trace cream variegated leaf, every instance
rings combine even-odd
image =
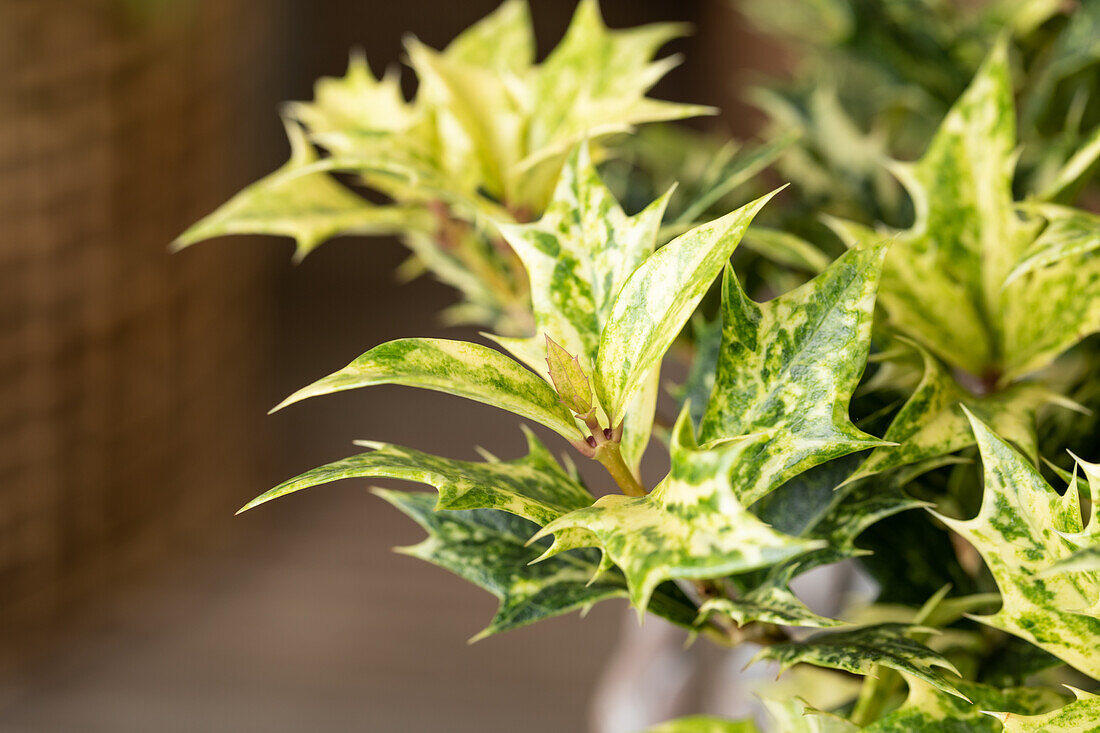
[[[861,729],[869,733],[936,733],[947,730],[964,730],[970,733],[998,733],[1002,726],[985,712],[990,710],[1007,711],[1014,716],[1040,714],[1064,704],[1064,698],[1048,688],[1029,687],[999,688],[967,681],[958,681],[955,687],[972,702],[943,692],[919,680],[908,678],[909,692],[905,701],[899,708]]]
[[[774,733],[852,733],[859,730],[858,726],[839,716],[813,708],[804,698],[794,696],[781,699],[765,696],[761,699],[774,724],[770,729]]]
[[[1100,696],[1074,688],[1070,688],[1078,699],[1055,711],[1040,715],[1020,715],[1007,712],[991,712],[990,714],[1002,722],[1004,733],[1097,733],[1100,729]]]
[[[601,334],[596,367],[596,392],[613,426],[622,419],[630,402],[659,366],[662,358],[734,251],[754,217],[776,192],[772,192],[716,220],[700,226],[676,238],[644,261],[627,279],[616,295]]]
[[[923,629],[902,624],[887,623],[850,630],[821,632],[800,641],[786,642],[765,647],[754,657],[754,661],[765,659],[778,662],[782,671],[800,663],[842,670],[861,675],[871,674],[876,665],[887,667],[912,676],[952,695],[964,696],[939,668],[957,673],[953,665],[943,657],[922,644],[911,639],[910,635]]]
[[[297,123],[287,121],[286,128],[292,149],[291,158],[282,168],[244,189],[218,209],[191,227],[174,241],[173,247],[179,249],[207,239],[234,234],[265,234],[292,237],[297,243],[295,259],[301,259],[322,242],[338,235],[359,234],[391,234],[407,230],[430,231],[433,226],[432,219],[417,207],[372,204],[343,186],[324,171],[310,170],[311,165],[317,161],[317,155]]]
[[[1001,610],[990,616],[975,617],[979,622],[1014,634],[1054,655],[1086,674],[1100,680],[1100,616],[1087,615],[1100,598],[1100,572],[1084,570],[1044,574],[1051,564],[1070,557],[1078,547],[1066,537],[1084,533],[1079,494],[1075,486],[1062,495],[1049,486],[1034,466],[979,420],[970,417],[984,465],[985,491],[981,509],[974,519],[962,520],[938,517],[977,549],[992,574],[1004,599]]]
[[[571,414],[548,383],[510,358],[490,348],[476,344],[442,339],[410,338],[388,342],[375,347],[344,368],[296,392],[277,406],[276,410],[307,398],[357,388],[385,384],[411,386],[452,394],[507,410],[548,427],[572,441],[582,436]]]
[[[494,509],[507,512],[531,521],[541,526],[566,513],[592,504],[594,499],[589,492],[566,473],[533,433],[524,429],[528,445],[528,455],[509,461],[472,462],[443,458],[392,444],[360,441],[373,450],[316,468],[280,484],[247,504],[242,511],[294,492],[348,478],[390,478],[429,484],[438,490],[437,510]]]
[[[974,434],[961,406],[988,422],[999,434],[1010,440],[1023,451],[1034,464],[1039,460],[1036,430],[1036,411],[1044,404],[1066,400],[1039,385],[1032,383],[1020,383],[986,395],[975,395],[958,384],[946,370],[938,359],[922,346],[914,344],[924,362],[924,374],[916,389],[894,418],[884,437],[898,445],[876,448],[849,480],[855,480],[898,467],[953,454],[974,444]]]
[[[644,611],[654,588],[663,581],[674,579],[705,579],[749,571],[776,563],[823,546],[821,541],[803,540],[778,533],[756,518],[739,502],[727,476],[732,465],[743,458],[747,441],[738,441],[710,450],[697,448],[688,413],[683,411],[673,431],[672,467],[667,478],[645,497],[604,496],[590,507],[571,512],[545,526],[538,536],[578,529],[585,530],[628,579],[631,601],[640,612]]]
[[[1004,287],[1005,357],[1005,378],[1015,378],[1045,366],[1066,350],[1090,334],[1100,331],[1100,216],[1062,207],[1045,206],[1036,209],[1049,222],[1041,235],[1030,245],[1012,271]]]
[[[521,259],[529,276],[536,333],[528,338],[495,338],[498,342],[531,368],[547,376],[546,337],[551,338],[577,359],[586,376],[595,373],[601,334],[610,316],[614,300],[629,275],[652,254],[668,195],[662,197],[635,216],[627,216],[598,175],[586,143],[574,149],[563,168],[552,200],[539,222],[524,225],[499,223],[499,230]],[[656,395],[656,373],[647,377],[624,427],[624,457],[635,470],[649,438]],[[596,412],[604,424],[609,424],[603,408]]]
[[[601,572],[599,553],[591,550],[560,553],[545,561],[531,564],[546,549],[542,543],[528,544],[528,539],[538,526],[518,517],[491,509],[435,511],[436,498],[425,494],[375,489],[375,493],[409,516],[428,532],[428,537],[419,544],[397,549],[402,553],[436,564],[485,589],[500,599],[500,606],[490,625],[475,636],[475,640],[575,610],[585,610],[601,600],[626,596],[626,586],[621,575],[615,572]],[[691,621],[693,609],[689,601],[674,586],[666,585],[654,595],[651,611],[683,626]]]
[[[920,162],[895,168],[913,200],[917,218],[912,228],[899,235],[887,258],[880,298],[892,322],[939,357],[974,374],[982,374],[999,360],[1002,283],[1028,242],[1028,229],[1015,217],[1011,187],[1016,147],[1015,117],[1006,42],[999,42],[969,87],[948,113]]]
[[[744,294],[731,270],[727,270],[723,290],[723,343],[718,362],[715,385],[700,427],[700,442],[711,444],[753,432],[767,431],[769,439],[754,441],[748,459],[733,467],[735,491],[742,502],[749,505],[795,475],[831,459],[884,444],[880,440],[855,428],[848,415],[849,402],[862,374],[868,353],[876,292],[885,244],[849,251],[809,283],[764,304],[754,303]]]
[[[739,580],[740,592],[735,599],[711,599],[700,608],[700,622],[714,614],[723,615],[741,626],[751,621],[760,621],[789,626],[825,628],[841,625],[840,621],[813,613],[791,590],[790,583],[797,576],[814,568],[861,554],[854,544],[857,537],[872,524],[899,512],[923,506],[920,502],[907,497],[899,490],[920,471],[935,467],[930,464],[906,472],[894,471],[886,481],[841,483],[850,469],[850,459],[829,462],[792,479],[753,506],[754,513],[777,530],[789,535],[824,542],[822,548],[770,567],[759,578]]]

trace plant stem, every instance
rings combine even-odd
[[[645,496],[647,492],[624,461],[621,454],[620,445],[618,441],[605,440],[597,445],[593,457],[605,467],[625,495],[635,497]]]

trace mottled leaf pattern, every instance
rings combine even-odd
[[[1021,687],[1002,689],[976,683],[962,681],[955,683],[958,690],[969,699],[971,704],[956,696],[943,693],[932,686],[910,678],[908,696],[902,706],[862,729],[870,733],[935,733],[955,730],[976,733],[999,733],[1001,725],[985,712],[990,710],[1009,711],[1014,715],[1031,715],[1044,712],[1063,704],[1064,699],[1052,690],[1032,687]]]
[[[475,636],[474,640],[578,609],[585,609],[604,599],[626,596],[625,584],[617,573],[603,573],[596,577],[600,566],[598,552],[576,551],[559,554],[545,561],[530,565],[546,549],[539,544],[527,545],[527,539],[538,526],[504,512],[487,509],[435,512],[435,497],[423,494],[376,489],[375,493],[402,511],[428,531],[428,537],[418,544],[397,551],[436,564],[485,589],[500,599],[500,606],[490,625]],[[651,610],[679,623],[690,620],[691,605],[671,587],[671,594],[658,593]]]
[[[529,451],[524,457],[509,461],[471,462],[442,458],[412,449],[385,443],[368,443],[374,450],[316,468],[280,484],[246,505],[243,511],[296,491],[347,478],[391,478],[429,484],[439,491],[437,510],[452,510],[484,508],[501,510],[542,525],[570,511],[593,504],[594,498],[565,472],[532,432],[525,430]]]
[[[476,344],[439,339],[414,339],[393,340],[371,349],[346,367],[294,393],[274,409],[279,409],[306,398],[374,385],[391,384],[410,386],[448,393],[501,408],[549,427],[568,439],[582,437],[572,416],[549,384],[511,359],[492,349]]]
[[[698,227],[676,238],[647,259],[628,278],[617,295],[602,331],[596,368],[596,390],[612,424],[617,424],[633,396],[644,384],[726,263],[743,236],[753,218],[776,192],[772,192],[721,218]]]
[[[1070,688],[1076,696],[1077,700],[1055,711],[1042,715],[1020,715],[1003,712],[991,713],[1002,722],[1006,733],[1095,733],[1100,730],[1100,697],[1074,688]]]
[[[268,234],[292,237],[297,243],[296,259],[301,259],[323,241],[341,234],[390,234],[411,229],[430,231],[433,225],[427,214],[414,207],[372,204],[341,185],[326,172],[308,170],[318,158],[298,123],[287,122],[286,127],[292,150],[291,159],[280,169],[243,190],[220,208],[191,227],[177,238],[173,246],[178,249],[210,238],[234,234]]]
[[[795,475],[825,461],[883,443],[855,428],[848,415],[849,401],[863,371],[869,347],[876,288],[885,244],[847,252],[814,280],[774,300],[759,305],[746,298],[731,270],[726,273],[723,291],[723,344],[719,357],[715,386],[700,428],[700,441],[708,444],[763,430],[770,437],[755,441],[747,459],[733,467],[735,491],[742,502],[749,505]]]
[[[731,466],[745,455],[744,441],[709,450],[697,449],[687,411],[682,412],[673,433],[671,474],[650,494],[640,498],[604,496],[592,506],[572,512],[548,524],[537,536],[577,529],[586,530],[627,578],[632,603],[643,612],[654,588],[663,581],[677,578],[704,579],[752,570],[785,560],[821,546],[821,542],[802,540],[776,532],[743,508],[727,478]]]
[[[1074,534],[1084,532],[1078,491],[1070,490],[1063,496],[1050,487],[1029,462],[979,420],[970,417],[984,465],[985,492],[981,510],[975,518],[966,520],[939,518],[976,548],[987,564],[1002,594],[1003,606],[995,615],[976,617],[982,623],[1012,633],[1053,654],[1084,673],[1100,680],[1100,618],[1083,614],[1100,598],[1100,573],[1085,571],[1069,572],[1039,577],[1052,563],[1071,556],[1076,546],[1059,533]]]
[[[870,674],[876,665],[885,666],[910,675],[953,695],[963,696],[937,667],[955,672],[954,666],[944,658],[908,636],[919,628],[891,623],[845,631],[823,632],[813,635],[802,641],[787,642],[766,647],[757,654],[754,660],[766,659],[778,662],[782,670],[799,663],[844,670],[857,674]]]

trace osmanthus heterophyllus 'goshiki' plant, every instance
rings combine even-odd
[[[1035,413],[1048,402],[1070,407],[1064,355],[1100,326],[1100,218],[1036,195],[1018,204],[1011,193],[1016,133],[1007,43],[998,43],[916,163],[892,166],[911,194],[917,220],[907,231],[877,231],[855,221],[829,220],[850,248],[831,262],[790,232],[772,231],[769,256],[814,276],[793,289],[764,283],[772,298],[756,298],[729,260],[759,214],[784,203],[772,192],[702,224],[691,221],[717,204],[752,165],[726,167],[669,218],[671,190],[627,215],[597,170],[598,147],[586,138],[694,109],[657,103],[641,96],[665,65],[648,61],[670,27],[607,32],[593,3],[582,2],[566,39],[543,64],[532,64],[526,6],[510,1],[439,54],[412,42],[408,54],[423,83],[414,102],[403,101],[391,76],[376,82],[363,65],[319,86],[316,102],[292,108],[294,159],[288,167],[247,190],[184,236],[184,242],[235,231],[291,234],[304,249],[338,232],[402,231],[429,266],[489,290],[502,272],[512,279],[512,300],[466,297],[493,314],[495,347],[442,339],[409,338],[384,343],[282,403],[383,383],[445,392],[498,407],[559,434],[581,455],[601,463],[618,492],[598,497],[529,430],[526,456],[463,462],[381,442],[364,442],[365,452],[307,472],[256,498],[246,509],[298,490],[346,478],[395,478],[432,485],[438,496],[383,490],[375,492],[426,529],[427,539],[402,551],[446,568],[500,598],[499,611],[477,639],[617,597],[719,644],[756,643],[760,654],[798,680],[797,693],[760,692],[776,731],[1100,730],[1100,700],[1089,692],[1100,678],[1100,526],[1093,509],[1100,467],[1078,459],[1072,472],[1051,465],[1057,489],[1042,476]],[[679,394],[683,407],[667,435],[670,471],[652,487],[638,469],[652,438],[662,360],[718,280],[719,317],[712,325],[696,318],[697,358]],[[879,602],[828,616],[807,606],[791,587],[796,578],[820,566],[855,558],[883,586]],[[900,391],[919,373],[907,401],[866,412],[858,392],[874,339],[883,345],[863,392]],[[655,731],[754,731],[756,722],[697,717],[662,724]],[[369,205],[329,175],[349,170],[394,201]],[[867,537],[882,526],[911,528],[868,556]],[[448,250],[457,236],[475,239],[485,261]],[[581,80],[609,58],[621,59],[623,75]],[[1069,165],[1061,178],[1080,183],[1081,166]],[[889,604],[901,588],[918,601]]]
[[[561,43],[540,63],[534,63],[535,45],[528,7],[523,0],[510,0],[453,40],[444,51],[435,51],[411,37],[406,43],[407,59],[420,84],[413,100],[405,101],[395,69],[376,79],[362,55],[353,55],[346,76],[318,81],[313,102],[288,104],[284,112],[293,155],[287,165],[246,189],[179,237],[177,247],[224,234],[261,233],[294,237],[300,259],[325,240],[343,234],[400,234],[413,254],[401,273],[409,278],[426,269],[461,292],[465,300],[446,314],[450,321],[483,323],[502,333],[519,334],[531,329],[524,268],[489,221],[531,221],[543,211],[566,154],[577,142],[631,130],[637,124],[713,113],[713,109],[646,98],[646,91],[678,62],[675,57],[652,60],[659,48],[687,31],[685,25],[668,23],[611,31],[603,23],[596,0],[581,1]],[[387,197],[390,202],[376,205],[336,181],[329,172],[355,175],[355,182]]]

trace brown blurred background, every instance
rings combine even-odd
[[[438,569],[387,551],[420,540],[421,530],[351,481],[301,494],[233,519],[236,507],[280,479],[350,452],[353,438],[379,438],[458,458],[474,458],[474,441],[505,457],[523,447],[512,416],[432,393],[385,387],[309,402],[269,417],[264,412],[284,395],[387,339],[412,335],[473,336],[440,326],[434,315],[453,300],[448,289],[426,280],[398,287],[392,272],[405,253],[395,241],[346,238],[327,244],[294,268],[289,241],[236,237],[168,255],[168,242],[247,183],[280,165],[287,153],[276,109],[281,100],[310,98],[315,77],[342,74],[350,46],[363,46],[375,69],[400,61],[402,36],[409,31],[436,48],[496,6],[495,0],[374,2],[355,0],[0,0],[0,493],[0,732],[72,731],[567,731],[584,730],[589,692],[619,631],[623,605],[607,602],[583,620],[570,616],[467,646],[465,640],[489,621],[496,600]],[[604,14],[612,27],[669,19],[695,22],[697,35],[669,46],[687,58],[657,89],[657,97],[721,106],[726,130],[744,135],[756,119],[736,102],[732,86],[747,69],[769,64],[760,41],[746,35],[728,1],[603,0]],[[561,37],[574,4],[565,0],[534,0],[533,13],[543,54]]]

